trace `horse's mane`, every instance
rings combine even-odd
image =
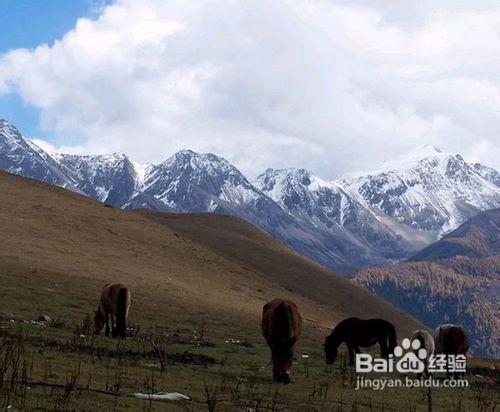
[[[340,343],[343,337],[344,330],[346,326],[354,321],[358,321],[359,319],[360,318],[356,318],[352,318],[344,319],[335,326],[330,334],[325,340],[325,347],[329,347]]]

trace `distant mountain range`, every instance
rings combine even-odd
[[[379,170],[335,181],[324,181],[305,169],[267,170],[252,183],[235,167],[226,160],[213,154],[200,154],[187,150],[180,151],[162,163],[155,165],[139,165],[124,154],[85,156],[46,152],[21,135],[15,126],[4,120],[0,120],[0,169],[63,187],[123,209],[144,208],[159,211],[192,212],[212,212],[233,215],[249,221],[308,257],[340,272],[347,273],[358,267],[384,263],[408,257],[483,210],[500,207],[500,177],[496,170],[480,164],[469,164],[459,155],[444,153],[430,147],[422,148],[397,161],[385,164]]]
[[[500,358],[500,208],[480,213],[437,242],[427,247],[405,262],[361,269],[354,276],[352,280],[356,283],[364,286],[417,318],[427,325],[434,327],[443,322],[462,324],[471,336],[471,344],[473,351],[477,354]]]

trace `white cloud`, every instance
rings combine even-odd
[[[88,153],[87,152],[85,147],[75,145],[71,146],[57,146],[45,140],[36,138],[29,139],[40,148],[49,154],[54,153],[77,154],[79,155]],[[107,153],[106,151],[102,153]]]
[[[57,147],[49,142],[46,141],[42,139],[41,139],[34,138],[30,140],[39,147],[46,152],[51,153],[57,152]]]
[[[160,161],[182,147],[221,154],[252,176],[268,167],[303,166],[329,178],[352,170],[368,168],[419,145],[430,144],[500,168],[500,147],[497,127],[500,115],[500,8],[483,1],[481,7],[471,7],[470,2],[441,2],[438,9],[433,2],[380,2],[335,2],[298,0],[282,1],[137,1],[124,0],[104,8],[97,20],[80,19],[75,28],[52,46],[42,45],[33,50],[15,50],[0,57],[0,92],[18,92],[26,102],[40,109],[42,126],[61,135],[81,134],[85,139],[83,151],[93,152],[124,151],[139,161]]]

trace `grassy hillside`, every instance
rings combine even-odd
[[[2,232],[0,247],[0,374],[0,407],[24,408],[94,409],[97,401],[102,409],[203,409],[228,410],[253,408],[284,409],[350,409],[372,406],[396,411],[403,400],[412,408],[422,405],[422,390],[409,390],[403,394],[393,392],[353,391],[354,376],[341,359],[334,368],[324,368],[322,341],[335,322],[347,316],[383,317],[395,323],[401,337],[420,326],[418,322],[382,300],[300,256],[250,225],[229,217],[208,215],[159,215],[146,212],[126,212],[108,207],[67,191],[0,172],[0,225]],[[268,351],[260,335],[260,313],[263,303],[277,296],[288,297],[297,302],[305,320],[304,336],[297,348],[294,386],[284,387],[272,384]],[[133,297],[130,338],[123,342],[102,337],[92,338],[90,319],[102,284],[120,280],[131,286]],[[129,395],[136,391],[167,391],[185,392],[193,400],[177,404],[139,400]],[[485,387],[482,380],[475,378],[474,388],[452,400],[471,407],[478,402],[494,403],[496,394]],[[436,407],[451,405],[450,390],[433,394]],[[42,315],[48,315],[53,321],[36,320]]]

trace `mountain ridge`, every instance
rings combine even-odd
[[[500,187],[495,185],[495,170],[479,164],[469,165],[458,155],[449,155],[428,147],[410,154],[402,164],[407,166],[399,176],[394,166],[386,165],[383,171],[356,178],[328,181],[321,179],[305,169],[268,169],[252,183],[230,162],[214,154],[201,154],[188,150],[179,151],[161,163],[144,166],[132,161],[126,154],[86,155],[48,154],[20,134],[14,126],[3,119],[0,124],[0,143],[10,150],[0,150],[0,169],[61,186],[114,206],[126,209],[144,208],[167,212],[212,212],[237,216],[254,224],[303,254],[329,267],[348,273],[354,268],[408,258],[454,226],[484,209],[500,205]],[[460,179],[446,173],[447,169],[454,166]],[[439,197],[445,195],[452,199],[448,204],[440,204]],[[21,143],[15,147],[6,143],[14,138]],[[447,179],[444,185],[448,191],[443,191],[443,175]]]

